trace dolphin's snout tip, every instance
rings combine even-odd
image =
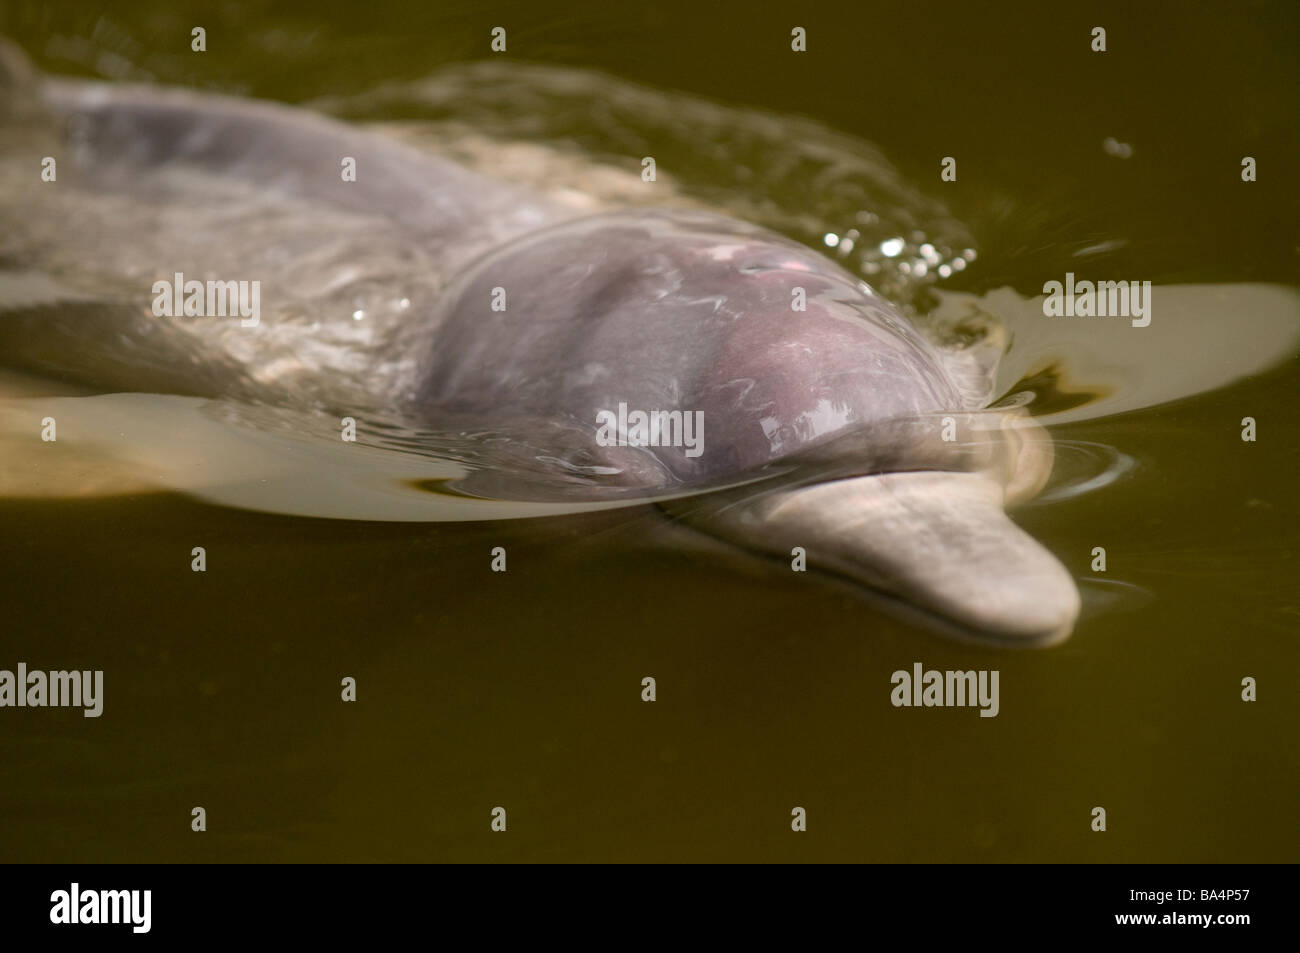
[[[1030,567],[1022,563],[1013,568],[1020,573],[1015,588],[995,587],[978,598],[963,592],[957,611],[951,614],[953,621],[980,634],[985,638],[1016,646],[1047,647],[1066,641],[1073,632],[1081,610],[1080,594],[1073,580],[1057,560],[1036,544],[1032,544],[1041,551],[1032,555],[1036,566]]]

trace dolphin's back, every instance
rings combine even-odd
[[[148,183],[152,174],[189,170],[227,177],[351,212],[382,217],[426,245],[467,248],[547,223],[548,205],[508,185],[485,178],[450,161],[309,111],[277,104],[153,86],[46,80],[40,84],[41,101],[64,126],[77,173],[89,179],[123,189]],[[344,178],[345,159],[355,164],[355,178]]]

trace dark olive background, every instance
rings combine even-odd
[[[1110,580],[1151,593],[1085,619],[1069,642],[1047,651],[1007,652],[952,644],[882,612],[843,585],[709,552],[640,547],[657,517],[648,511],[506,524],[382,525],[296,519],[222,509],[163,494],[80,502],[0,501],[0,667],[104,668],[107,703],[98,721],[69,710],[0,710],[0,860],[1295,860],[1297,771],[1297,366],[1296,362],[1234,387],[1136,414],[1060,428],[1058,437],[1109,443],[1139,461],[1130,478],[1070,502],[1022,510],[1016,518],[1084,578],[1093,546],[1107,547]],[[979,291],[1008,284],[1029,295],[1066,270],[1074,249],[1119,237],[1126,245],[1092,261],[1101,276],[1184,282],[1297,281],[1297,21],[1293,4],[718,4],[140,3],[66,5],[9,0],[0,27],[50,71],[96,76],[126,61],[167,81],[294,101],[427,74],[442,64],[487,56],[490,27],[507,27],[510,57],[601,69],[655,86],[811,117],[878,143],[911,181],[940,197],[973,230],[982,256],[956,287]],[[981,720],[973,709],[892,709],[889,673],[912,665],[1001,670],[1001,715]],[[1133,144],[1133,158],[1119,161],[1100,148],[1106,136]],[[958,157],[959,182],[939,183],[939,158]],[[509,573],[487,571],[494,545],[509,548]],[[208,29],[208,53],[189,53],[189,28]],[[791,26],[808,28],[809,52],[789,52]],[[509,833],[489,832],[490,809],[509,809]],[[58,37],[88,39],[97,56],[73,55]],[[1259,182],[1240,182],[1241,156],[1258,158]],[[358,678],[359,702],[338,700],[343,675]],[[1109,52],[1090,52],[1091,27],[1107,27]],[[1243,415],[1259,420],[1258,443],[1238,439]],[[792,806],[808,809],[808,833],[789,831]],[[207,547],[208,573],[191,573],[189,550]],[[640,702],[642,676],[658,678],[659,701]],[[1258,677],[1260,701],[1241,702],[1240,680]],[[208,809],[208,832],[189,831],[192,806]],[[1108,809],[1109,831],[1089,830],[1093,806]]]

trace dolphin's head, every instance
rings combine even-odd
[[[809,249],[762,230],[707,214],[624,211],[575,221],[516,239],[473,265],[447,295],[437,323],[437,346],[423,368],[418,399],[430,415],[467,414],[485,420],[524,420],[531,433],[546,433],[540,455],[574,471],[600,472],[617,485],[640,484],[651,493],[747,484],[678,508],[692,524],[749,548],[788,557],[794,546],[805,549],[810,564],[923,608],[950,626],[1012,642],[1048,642],[1068,633],[1079,606],[1071,578],[1054,558],[1004,516],[1003,502],[1035,493],[1050,466],[1050,440],[1022,414],[972,413],[942,354],[864,283]],[[699,420],[698,446],[670,441],[636,445],[631,413],[676,412]],[[598,422],[621,407],[629,413],[612,447]]]

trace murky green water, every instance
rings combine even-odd
[[[838,859],[903,860],[1290,860],[1295,859],[1297,602],[1297,360],[1210,393],[1135,412],[1059,424],[1052,434],[1076,455],[1100,446],[1134,461],[1112,484],[1017,510],[1016,520],[1062,559],[1085,590],[1085,616],[1069,641],[1048,651],[1010,652],[956,645],[889,615],[845,585],[789,572],[676,532],[648,507],[506,522],[382,523],[279,516],[168,494],[0,501],[0,595],[7,610],[0,665],[105,670],[105,715],[95,721],[74,710],[0,710],[0,860]],[[1295,26],[1286,6],[1046,11],[1027,5],[999,10],[762,12],[666,4],[634,9],[579,3],[563,16],[520,7],[384,10],[230,3],[213,15],[135,3],[66,8],[17,2],[0,13],[0,27],[51,72],[154,78],[355,112],[356,97],[382,83],[409,85],[445,65],[486,58],[489,28],[505,24],[512,58],[595,68],[650,86],[812,119],[878,144],[912,191],[944,201],[952,220],[925,219],[929,232],[972,241],[979,258],[941,287],[980,295],[1007,285],[1025,299],[1068,270],[1168,284],[1297,283]],[[971,709],[893,709],[889,675],[920,660],[927,668],[1000,670],[1001,714],[986,720]],[[802,239],[847,207],[791,174],[772,214]],[[602,122],[564,117],[558,110],[531,129],[509,127],[505,106],[481,118],[528,142],[568,137],[579,152],[601,149],[581,134]],[[745,193],[688,133],[679,133],[700,201]],[[409,97],[367,105],[365,119],[411,120]],[[1169,364],[1190,360],[1205,328],[1187,322],[1187,350],[1170,343]],[[191,26],[207,26],[209,53],[188,53]],[[789,53],[789,28],[807,26],[809,53]],[[1088,31],[1105,25],[1110,52],[1090,53]],[[509,572],[487,571],[493,546],[508,548]],[[939,159],[958,157],[958,182],[939,182]],[[1258,158],[1259,182],[1240,182],[1241,156]],[[357,678],[358,702],[338,701],[342,676]],[[792,806],[808,809],[808,833],[790,832]],[[509,810],[507,834],[489,831],[494,806]],[[207,808],[208,832],[190,832],[192,806]],[[207,573],[189,571],[194,545],[207,547]],[[1144,352],[1147,382],[1173,373]],[[796,188],[807,189],[808,220],[791,213]],[[1105,576],[1089,571],[1094,546],[1107,550]],[[1240,700],[1245,676],[1259,679],[1259,701]],[[658,701],[639,700],[645,675],[658,679]],[[1239,439],[1244,416],[1258,420],[1257,442]],[[1088,828],[1096,805],[1108,810],[1107,832]],[[1106,153],[1107,137],[1132,146],[1128,159]],[[920,214],[905,202],[884,215]]]

